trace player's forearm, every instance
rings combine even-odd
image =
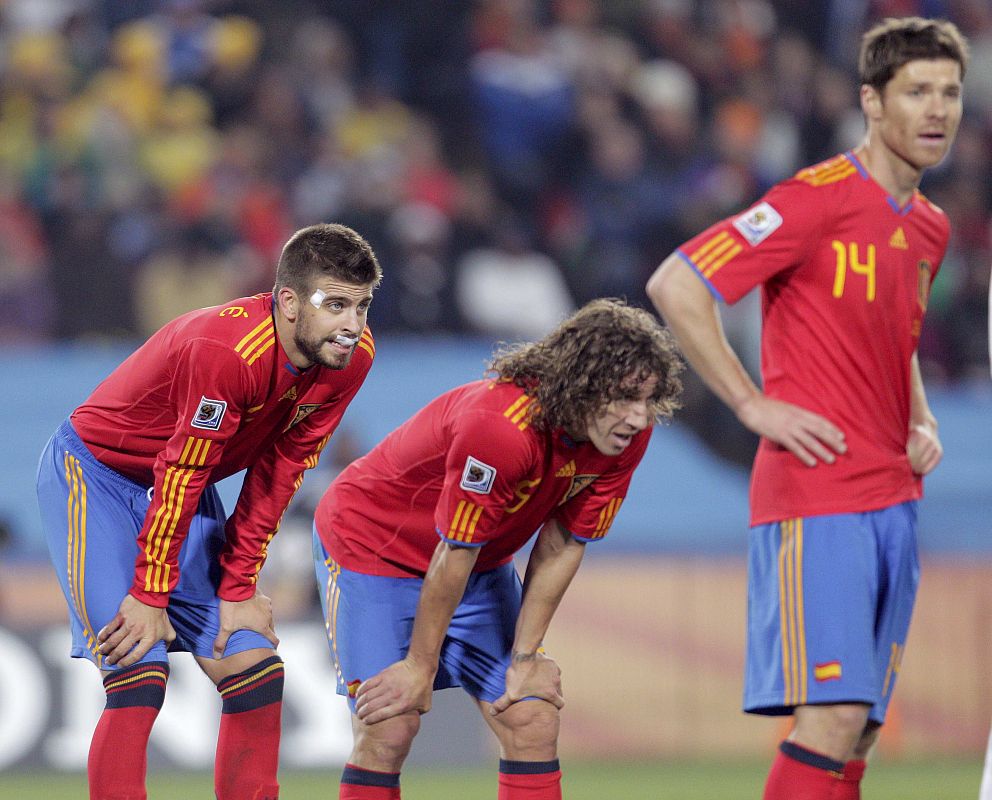
[[[555,521],[551,521],[542,528],[530,556],[525,576],[522,604],[516,627],[513,649],[514,657],[534,654],[541,645],[556,611],[565,593],[580,565],[585,551],[585,544],[574,538]]]
[[[160,608],[168,605],[169,597],[179,580],[179,553],[197,510],[201,495],[209,479],[209,469],[195,468],[180,464],[167,463],[160,468],[156,466],[156,480],[151,503],[146,513],[144,524],[136,543],[138,548],[133,583],[128,593],[143,604]]]
[[[242,602],[254,596],[258,577],[266,559],[268,545],[277,532],[283,516],[301,483],[304,470],[303,458],[287,459],[273,449],[247,471],[235,509],[225,527],[225,543],[219,559],[221,575],[217,594],[221,599],[232,602]]]
[[[442,644],[455,610],[462,598],[470,575],[478,557],[478,548],[459,547],[440,541],[433,555],[424,579],[419,599],[407,658],[431,670],[436,670]]]
[[[927,427],[934,433],[937,429],[937,421],[930,408],[927,399],[917,354],[913,353],[910,365],[910,428],[920,425]]]
[[[647,292],[653,303],[674,335],[685,358],[710,389],[736,413],[760,392],[746,371],[724,335],[716,303],[703,282],[681,258],[678,254],[673,254],[659,267],[648,282]]]

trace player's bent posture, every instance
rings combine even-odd
[[[163,702],[169,670],[167,650],[189,651],[223,697],[215,764],[215,795],[222,800],[276,798],[283,674],[269,600],[255,588],[270,540],[306,469],[313,466],[371,366],[375,345],[366,324],[367,311],[382,272],[368,243],[350,228],[323,223],[297,231],[281,251],[274,291],[187,313],[163,327],[107,377],[56,432],[41,457],[37,492],[51,555],[69,607],[73,657],[88,657],[102,671],[107,701],[92,740],[87,764],[91,799],[145,798],[146,742]],[[227,520],[214,483],[248,468],[235,511]]]
[[[690,364],[748,428],[762,436],[752,472],[745,711],[762,714],[794,714],[794,727],[771,768],[764,794],[766,800],[858,799],[867,754],[883,722],[903,654],[918,578],[915,526],[922,479],[942,458],[935,420],[928,406],[915,353],[930,288],[950,237],[947,219],[917,189],[923,171],[945,157],[962,115],[962,79],[967,60],[967,45],[953,24],[917,18],[889,19],[864,34],[860,56],[860,98],[868,133],[860,147],[805,170],[773,188],[757,205],[704,231],[665,260],[648,283],[648,294],[673,330]],[[762,391],[753,384],[722,333],[715,301],[733,302],[759,284],[762,291]]]
[[[321,500],[315,515],[315,562],[340,694],[347,694],[353,714],[354,747],[341,779],[340,799],[400,798],[399,773],[435,690],[460,685],[474,698],[500,744],[499,795],[502,800],[561,798],[557,740],[562,699],[559,667],[542,650],[542,640],[563,595],[578,568],[587,542],[602,540],[616,516],[657,419],[670,416],[677,406],[682,364],[671,337],[648,312],[611,300],[594,300],[541,340],[502,350],[489,366],[491,378],[463,385],[439,396],[337,477]],[[511,559],[539,528],[522,587]]]

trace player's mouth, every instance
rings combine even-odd
[[[612,438],[622,449],[627,447],[632,441],[634,434],[632,433],[626,433],[615,431],[612,434]]]
[[[932,145],[942,145],[946,140],[946,134],[942,131],[928,131],[920,134],[919,137],[924,143]]]
[[[339,334],[332,339],[328,340],[328,342],[332,347],[343,352],[350,352],[359,341],[359,337],[347,337],[349,336]]]

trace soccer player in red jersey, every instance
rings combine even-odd
[[[744,708],[751,713],[794,715],[794,726],[771,767],[764,800],[858,799],[866,755],[878,736],[902,657],[918,578],[915,523],[922,476],[934,469],[942,456],[936,422],[928,406],[915,352],[932,282],[950,237],[947,218],[917,190],[923,171],[941,161],[954,139],[962,113],[962,83],[968,48],[957,28],[945,21],[907,18],[887,20],[864,34],[860,55],[861,103],[868,131],[860,147],[800,172],[776,186],[757,205],[702,232],[666,259],[648,282],[648,294],[673,331],[691,365],[745,426],[761,436],[752,474],[749,555],[748,636]],[[751,381],[722,332],[715,301],[735,302],[756,285],[762,288],[762,390]]]
[[[399,772],[435,690],[461,685],[475,700],[500,744],[499,800],[547,800],[561,797],[557,741],[562,700],[559,667],[540,647],[553,615],[582,558],[587,543],[602,540],[616,516],[657,419],[670,416],[677,404],[682,364],[671,338],[651,313],[611,300],[596,300],[581,309],[541,340],[503,350],[490,365],[491,378],[460,386],[435,399],[334,480],[315,511],[314,555],[339,693],[348,696],[353,715],[354,746],[339,787],[342,800],[383,800],[400,797]],[[522,587],[511,559],[538,530]]]
[[[190,312],[165,325],[106,378],[51,438],[39,465],[38,495],[52,558],[69,605],[74,657],[90,658],[102,672],[108,700],[90,746],[88,769],[91,799],[145,798],[146,743],[165,694],[169,650],[187,650],[217,687],[223,702],[215,765],[215,795],[222,800],[276,798],[283,674],[269,599],[256,590],[256,582],[269,543],[306,469],[313,466],[372,365],[375,346],[365,318],[382,271],[368,243],[349,227],[322,223],[296,232],[283,248],[272,292]],[[227,519],[214,483],[248,469],[235,510]]]

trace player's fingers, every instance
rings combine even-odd
[[[798,439],[806,451],[815,459],[832,465],[836,459],[834,452],[823,444],[822,440],[811,434],[804,432]]]
[[[102,654],[107,655],[117,650],[124,641],[129,640],[128,633],[124,628],[119,628],[111,633],[99,647],[99,650]]]
[[[221,659],[224,655],[228,641],[231,635],[232,631],[228,630],[222,628],[215,639],[213,646],[213,659]]]
[[[135,643],[134,637],[127,636],[120,640],[118,644],[110,650],[105,652],[105,660],[110,664],[116,664],[122,661],[128,654]]]
[[[812,467],[816,465],[816,460],[808,450],[797,440],[792,437],[783,441],[783,445],[804,464],[808,467]]]
[[[154,640],[150,638],[140,640],[124,657],[120,659],[119,664],[122,667],[128,667],[138,662],[150,649],[154,642]]]
[[[384,705],[378,704],[374,702],[369,702],[360,707],[356,707],[356,714],[361,721],[367,724],[374,724],[394,716],[396,712],[393,706],[388,704]]]
[[[490,705],[490,714],[495,716],[504,711],[512,705],[513,701],[510,697],[509,693],[505,693]]]
[[[119,613],[98,632],[97,639],[101,644],[107,641],[110,636],[119,630],[123,622],[123,617]]]
[[[366,700],[382,682],[382,678],[378,675],[361,682],[356,692],[356,702],[360,700]]]

